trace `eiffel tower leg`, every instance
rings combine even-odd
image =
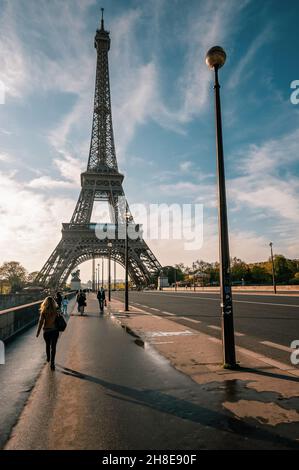
[[[38,274],[35,279],[35,283],[42,286],[53,289],[57,289],[59,284],[59,279],[57,275],[58,270],[57,268],[60,263],[61,254],[63,250],[63,241],[61,240],[48,259]]]

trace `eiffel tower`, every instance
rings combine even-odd
[[[97,53],[97,63],[93,119],[90,150],[87,170],[81,174],[81,192],[70,223],[63,223],[61,240],[35,279],[36,283],[52,289],[56,289],[64,285],[72,271],[80,264],[88,260],[102,257],[114,260],[125,267],[125,237],[120,235],[120,227],[127,227],[126,220],[130,218],[130,227],[133,223],[122,185],[124,177],[118,170],[114,141],[112,120],[108,58],[108,52],[110,48],[110,39],[109,32],[104,29],[103,8],[102,10],[101,28],[96,31],[95,46]],[[138,286],[149,284],[154,274],[162,268],[160,264],[141,236],[129,238],[128,253],[128,269],[131,280]],[[111,222],[103,225],[90,222],[95,201],[108,201]],[[97,233],[97,227],[101,232],[108,233],[114,230],[115,238],[99,237]]]

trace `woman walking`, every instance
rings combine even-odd
[[[47,362],[50,362],[51,370],[55,371],[55,364],[56,346],[59,335],[59,332],[56,326],[56,318],[58,314],[58,306],[53,297],[49,296],[42,303],[40,309],[40,317],[36,337],[38,337],[42,328],[44,332],[43,335],[46,345]]]

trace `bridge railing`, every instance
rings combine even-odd
[[[0,311],[0,340],[5,341],[12,339],[15,336],[23,332],[23,331],[37,323],[39,318],[39,310],[42,300],[38,301]],[[69,299],[73,298],[75,295],[75,291],[70,293],[66,294]]]

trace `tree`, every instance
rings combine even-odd
[[[15,261],[5,262],[0,268],[0,279],[9,283],[12,292],[15,292],[23,288],[25,284],[27,275],[27,271],[20,263]]]
[[[242,279],[247,280],[249,276],[249,268],[247,264],[243,261],[242,260],[235,257],[231,259],[231,277],[232,281],[242,281]]]
[[[275,272],[277,282],[285,283],[289,281],[292,277],[293,273],[289,261],[282,255],[278,255],[280,254],[274,256],[274,260]]]
[[[184,274],[181,270],[178,264],[173,267],[174,266],[166,266],[162,269],[164,276],[165,274],[168,278],[168,281],[171,286],[175,281],[176,280],[177,282],[183,280],[184,278]]]
[[[250,279],[253,284],[259,284],[270,283],[272,278],[270,274],[267,270],[266,267],[259,264],[255,264],[250,267]]]

